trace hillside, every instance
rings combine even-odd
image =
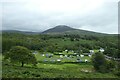
[[[2,33],[14,33],[27,34],[31,34],[29,35],[34,34],[38,34],[42,32],[37,32],[25,31],[13,30],[2,30]]]
[[[95,36],[99,36],[97,37],[102,36],[117,36],[117,34],[109,34],[101,33],[90,31],[78,29],[72,28],[68,26],[64,25],[59,25],[53,28],[51,28],[45,31],[41,32],[35,32],[25,31],[11,30],[2,30],[2,33],[18,33],[22,34],[20,33],[25,34],[30,34],[28,35],[35,34],[44,34],[57,35],[58,34],[63,35],[67,34],[71,35],[75,35],[86,36],[84,35],[88,36],[92,36],[90,35]]]
[[[47,30],[41,33],[62,33],[68,31],[72,31],[77,29],[75,29],[65,25],[59,25],[55,27]]]
[[[59,25],[55,27],[47,30],[41,33],[46,34],[74,34],[83,35],[87,35],[100,36],[106,36],[107,35],[108,36],[110,34],[107,34],[95,32],[84,30],[72,28],[68,26],[63,25]]]

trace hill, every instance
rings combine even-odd
[[[89,36],[93,35],[91,36],[117,36],[117,34],[109,34],[101,33],[90,31],[78,29],[72,28],[68,26],[64,25],[59,25],[53,28],[51,28],[45,31],[41,32],[37,32],[25,31],[11,30],[2,30],[2,33],[16,33],[27,34],[31,35],[32,34],[45,34],[56,35],[60,34],[61,35],[67,34],[72,35],[79,35],[84,36],[84,35]],[[1,31],[0,30],[0,32],[1,32]]]
[[[62,33],[63,32],[77,30],[75,29],[65,25],[59,25],[55,27],[47,30],[41,33]]]
[[[14,33],[27,34],[31,34],[29,35],[34,34],[38,34],[42,32],[37,32],[25,31],[13,30],[2,30],[2,33]],[[1,31],[0,30],[0,32],[1,32]]]
[[[95,32],[84,30],[72,28],[68,26],[64,25],[59,25],[55,27],[47,30],[41,33],[46,34],[74,34],[83,35],[87,35],[100,36],[106,36],[107,35],[108,36],[110,34],[101,33]]]

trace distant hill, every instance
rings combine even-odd
[[[88,35],[99,36],[102,35],[100,36],[110,35],[108,34],[95,32],[84,30],[79,29],[75,29],[65,25],[59,25],[55,27],[47,30],[41,33],[48,34],[73,34],[84,35]]]
[[[38,34],[42,32],[36,32],[24,31],[12,30],[2,30],[2,33],[16,33],[29,34]]]
[[[62,33],[63,32],[77,30],[75,29],[65,25],[59,25],[55,27],[47,30],[41,33]]]
[[[57,34],[63,35],[65,34],[69,34],[72,35],[70,34],[77,35],[75,34],[80,35],[85,35],[90,36],[88,35],[92,36],[90,35],[95,36],[117,36],[117,34],[109,34],[101,33],[90,31],[78,29],[72,28],[68,26],[64,25],[59,25],[55,27],[42,32],[35,32],[25,31],[11,30],[2,30],[2,33],[19,33],[32,35],[30,34],[52,34],[50,35]],[[1,32],[1,31],[0,30],[0,32]]]

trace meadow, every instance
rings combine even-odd
[[[23,67],[20,66],[20,64],[14,64],[9,62],[9,60],[5,60],[5,62],[3,59],[3,70],[2,74],[3,78],[117,78],[117,76],[116,76],[112,73],[100,73],[95,71],[90,60],[91,60],[89,56],[85,56],[80,58],[84,61],[82,62],[76,62],[77,58],[76,56],[72,57],[74,58],[68,59],[64,57],[62,60],[60,57],[60,55],[54,55],[52,56],[54,57],[48,58],[44,55],[44,57],[42,52],[42,54],[38,52],[38,53],[35,54],[36,58],[37,58],[38,64],[35,66],[29,64],[25,64],[25,66]],[[61,61],[58,61],[52,62],[50,61],[54,59],[57,60],[58,58],[61,59]],[[89,62],[84,62],[85,59],[89,60],[87,61]],[[72,54],[72,52],[68,52],[68,54]],[[65,54],[67,53],[63,51],[63,54]],[[48,61],[43,61],[46,60]],[[57,54],[57,52],[55,53]]]

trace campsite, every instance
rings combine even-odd
[[[111,73],[103,73],[105,74],[97,72],[96,72],[93,67],[91,61],[91,57],[87,56],[81,56],[83,57],[79,56],[80,60],[76,60],[79,59],[76,57],[78,57],[77,55],[73,57],[72,56],[69,58],[65,56],[60,57],[59,55],[52,55],[54,56],[50,58],[46,55],[41,54],[37,52],[35,55],[37,59],[38,62],[36,66],[38,67],[33,67],[33,66],[29,64],[25,64],[25,66],[24,67],[20,67],[20,64],[15,64],[13,65],[8,62],[3,62],[3,77],[9,78],[7,77],[14,78],[24,78],[22,77],[27,78],[94,78],[92,77],[97,78],[117,78],[117,76],[116,76]],[[85,62],[85,60],[86,59],[89,61]],[[70,54],[73,52],[69,52]]]

